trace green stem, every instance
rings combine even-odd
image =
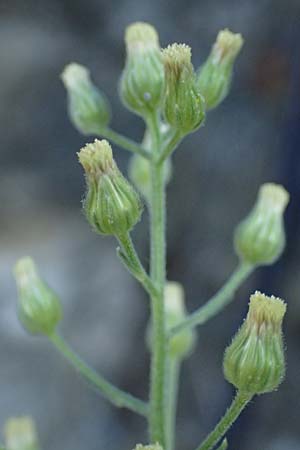
[[[176,148],[180,141],[181,135],[178,131],[174,131],[173,135],[170,137],[162,151],[158,156],[157,162],[158,164],[162,164],[171,154]]]
[[[225,308],[225,306],[233,300],[233,296],[235,292],[244,281],[254,270],[254,266],[246,263],[241,263],[233,273],[222,288],[206,303],[184,319],[183,321],[171,329],[168,336],[169,339],[185,329],[192,328],[198,325],[202,325]]]
[[[151,134],[151,138],[153,150],[153,159],[151,163],[151,184],[150,209],[150,235],[151,241],[150,272],[151,278],[157,289],[157,295],[151,296],[151,308],[152,330],[153,335],[150,377],[150,413],[149,418],[150,438],[151,442],[158,442],[164,447],[165,436],[164,415],[164,385],[166,349],[165,319],[164,308],[164,291],[166,271],[165,226],[165,197],[163,165],[155,163],[154,159],[159,154],[160,148],[160,136],[158,120],[157,116],[149,118],[148,124]]]
[[[123,252],[119,252],[119,256],[124,264],[130,272],[142,285],[146,291],[151,296],[157,295],[157,290],[151,279],[146,272],[137,254],[130,236],[129,233],[124,233],[124,234],[117,236],[117,238],[121,246]]]
[[[151,159],[151,156],[149,152],[141,146],[132,140],[109,128],[100,128],[98,132],[98,134],[107,139],[113,142],[120,147],[121,147],[131,152],[136,153],[146,158],[147,159]]]
[[[180,371],[181,361],[177,358],[170,356],[167,359],[165,381],[166,385],[165,394],[165,416],[166,438],[166,450],[173,450],[175,443],[176,417],[177,409],[178,391],[178,387]]]
[[[227,450],[228,446],[228,442],[226,438],[224,438],[221,444],[217,449],[218,450]]]
[[[119,389],[105,379],[105,378],[98,374],[91,368],[78,356],[76,354],[63,339],[62,337],[55,333],[49,336],[49,338],[56,348],[83,377],[85,379],[93,386],[107,399],[117,407],[125,407],[143,416],[147,417],[148,413],[148,405],[142,401]]]
[[[218,442],[224,435],[236,420],[248,403],[252,399],[253,395],[251,394],[238,391],[231,405],[228,409],[223,417],[219,422],[214,429],[208,436],[205,440],[196,450],[211,450]]]

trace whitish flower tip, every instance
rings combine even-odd
[[[88,69],[84,66],[74,62],[65,66],[65,67],[61,75],[61,78],[64,84],[67,88],[73,89],[77,87],[78,83],[87,82],[89,79],[90,73]]]
[[[272,183],[264,183],[260,188],[259,193],[259,197],[263,205],[270,207],[276,210],[280,213],[284,211],[289,201],[289,194],[283,186],[278,184]]]
[[[280,298],[273,296],[268,296],[258,291],[257,291],[250,297],[248,319],[250,322],[254,321],[258,329],[264,324],[267,326],[272,325],[276,328],[281,327],[282,321],[284,316],[286,312],[287,307],[285,302]]]
[[[138,51],[142,51],[148,48],[154,47],[155,48],[159,48],[159,40],[158,35],[154,27],[148,23],[142,22],[137,22],[128,26],[125,31],[125,39],[127,50],[129,53]]]

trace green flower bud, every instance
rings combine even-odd
[[[57,296],[52,289],[48,287],[46,283],[39,277],[36,267],[32,259],[28,257],[24,257],[17,262],[14,271],[19,297],[19,306],[18,311],[20,320],[26,330],[33,334],[38,334],[51,335],[55,330],[62,317],[62,311],[60,302]]]
[[[167,122],[184,135],[196,130],[204,120],[205,116],[205,105],[204,100],[196,84],[196,78],[191,60],[191,48],[184,44],[173,44],[163,50],[163,57],[165,73],[164,115]]]
[[[282,321],[286,311],[286,305],[280,298],[268,297],[258,291],[250,297],[249,310],[246,319],[228,347],[225,352],[223,365],[225,378],[239,390],[252,394],[260,394],[273,391],[278,388],[284,377],[285,371],[285,363],[283,346],[282,327]]]
[[[160,106],[164,82],[164,73],[158,37],[156,30],[150,25],[146,23],[138,22],[132,24],[126,29],[125,36],[126,49],[127,51],[125,68],[124,68],[120,82],[120,95],[122,100],[126,107],[141,116],[145,116],[154,111]]]
[[[72,63],[66,66],[61,76],[63,82],[67,90],[68,96],[68,109],[70,118],[73,124],[78,130],[80,132],[87,135],[92,134],[96,134],[99,132],[99,128],[107,126],[110,120],[110,107],[106,98],[102,92],[92,83],[88,69],[85,67],[76,63]]]
[[[120,172],[113,158],[112,150],[108,142],[105,139],[100,141],[96,139],[93,143],[87,144],[78,154],[80,162],[84,169],[86,174],[87,192],[84,202],[84,210],[88,221],[96,232],[103,234],[119,236],[131,230],[140,219],[142,211],[142,206],[138,194]]]
[[[280,257],[285,245],[285,235],[283,219],[283,214],[289,200],[289,194],[282,186],[271,183],[266,183],[260,187],[257,201],[253,209],[250,213],[238,226],[235,232],[234,239],[236,251],[242,260],[254,265],[266,265],[274,263]]]
[[[4,427],[5,444],[6,450],[38,450],[39,447],[37,433],[35,425],[31,417],[26,416],[13,418],[8,419]]]
[[[197,81],[198,87],[205,98],[207,110],[214,108],[227,96],[230,87],[232,76],[234,63],[240,51],[243,44],[243,37],[239,34],[235,34],[226,29],[219,32],[215,43],[208,58],[198,72]]]
[[[182,285],[176,282],[167,282],[164,294],[165,309],[166,327],[167,331],[180,323],[186,316],[186,312],[184,298],[184,291]],[[190,354],[194,347],[196,337],[194,329],[185,329],[171,338],[169,342],[168,350],[170,355],[177,358],[184,358]]]

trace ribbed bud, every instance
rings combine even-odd
[[[163,50],[163,57],[165,76],[164,114],[166,121],[183,135],[191,132],[197,129],[205,119],[205,106],[204,99],[197,86],[196,79],[193,66],[191,62],[191,51],[190,47],[184,44],[173,44]]]
[[[266,265],[271,264],[277,260],[283,251],[285,244],[285,233],[284,228],[283,215],[289,200],[289,193],[280,185],[270,183],[266,183],[260,187],[257,201],[253,209],[250,213],[238,226],[235,232],[234,240],[236,250],[241,259],[254,265]]]
[[[249,310],[246,319],[228,347],[225,352],[224,359],[224,372],[225,378],[239,390],[252,394],[260,394],[273,391],[278,388],[284,377],[285,371],[285,363],[283,346],[282,327],[282,321],[286,311],[286,304],[279,298],[273,296],[269,297],[257,291],[250,297]]]
[[[166,329],[169,330],[180,323],[186,317],[186,313],[184,297],[184,291],[182,285],[176,282],[167,282],[164,293],[165,309]],[[178,358],[184,358],[190,354],[194,346],[196,337],[193,329],[187,329],[180,332],[171,338],[169,342],[168,349],[170,356]]]
[[[17,262],[14,269],[14,273],[18,290],[19,298],[18,311],[20,320],[26,330],[33,334],[38,334],[51,335],[55,330],[62,317],[62,310],[60,302],[57,296],[52,289],[48,287],[46,283],[40,278],[35,265],[32,259],[28,257],[24,257]]]
[[[198,86],[205,99],[207,110],[214,108],[227,96],[230,87],[232,76],[234,63],[243,45],[243,37],[239,34],[235,34],[226,29],[219,32],[215,43],[208,58],[198,72],[197,81]]]
[[[8,419],[4,426],[5,446],[5,450],[38,450],[39,447],[37,433],[35,425],[31,417],[26,416],[13,418]]]
[[[97,133],[101,127],[107,126],[110,120],[110,107],[103,93],[92,83],[88,69],[85,67],[76,63],[72,63],[66,66],[61,76],[63,82],[67,90],[68,98],[68,109],[70,118],[74,126],[82,133],[86,135]]]
[[[79,160],[85,171],[87,187],[87,193],[84,202],[84,209],[87,219],[95,231],[102,234],[119,236],[124,233],[130,231],[140,219],[142,211],[142,206],[138,194],[120,172],[113,158],[111,147],[106,140],[95,140],[94,143],[87,144],[78,154]]]
[[[149,24],[141,22],[131,24],[125,31],[126,54],[126,62],[120,82],[120,95],[123,102],[127,108],[140,115],[145,116],[154,111],[160,106],[164,82],[164,73],[158,37],[156,30]]]

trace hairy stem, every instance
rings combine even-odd
[[[224,435],[236,420],[240,414],[252,398],[254,396],[250,394],[238,391],[231,405],[228,409],[223,417],[213,430],[208,436],[205,440],[196,450],[211,450],[218,442]]]
[[[151,156],[149,152],[141,146],[132,140],[113,130],[109,128],[99,128],[98,134],[107,139],[111,141],[120,147],[131,152],[136,153],[146,158],[147,159],[151,159]]]
[[[150,377],[150,404],[149,427],[151,442],[159,442],[164,448],[165,437],[164,414],[164,379],[166,351],[166,346],[164,304],[164,293],[166,265],[165,232],[165,194],[163,174],[163,165],[154,162],[155,157],[159,154],[160,148],[160,134],[157,116],[149,118],[148,124],[150,131],[153,150],[153,159],[151,162],[151,187],[150,210],[150,236],[151,240],[150,273],[151,278],[157,289],[157,294],[151,297],[151,309],[152,331],[153,335],[152,344],[152,351]]]
[[[119,389],[109,382],[103,377],[97,373],[84,362],[69,346],[58,334],[54,333],[48,337],[56,348],[63,356],[82,376],[86,380],[107,399],[117,407],[124,407],[133,411],[143,416],[147,417],[148,413],[148,405],[144,402]]]
[[[117,237],[122,249],[122,253],[119,251],[119,256],[124,264],[133,276],[139,281],[151,297],[157,295],[157,290],[151,279],[146,272],[137,254],[130,236],[128,232],[118,236]]]
[[[158,164],[162,164],[171,154],[175,149],[179,143],[180,141],[181,136],[179,132],[178,131],[174,131],[174,132],[168,140],[161,152],[158,156],[157,160]]]
[[[186,329],[194,327],[198,325],[202,325],[217,314],[224,309],[226,305],[232,301],[235,292],[244,281],[252,272],[254,270],[254,266],[245,263],[241,263],[221,289],[206,303],[194,312],[188,316],[180,323],[171,329],[168,335],[169,338]]]
[[[177,409],[178,391],[178,387],[181,361],[175,357],[169,356],[167,359],[165,380],[166,384],[165,395],[165,415],[166,437],[166,450],[173,450],[175,443],[176,417]]]

